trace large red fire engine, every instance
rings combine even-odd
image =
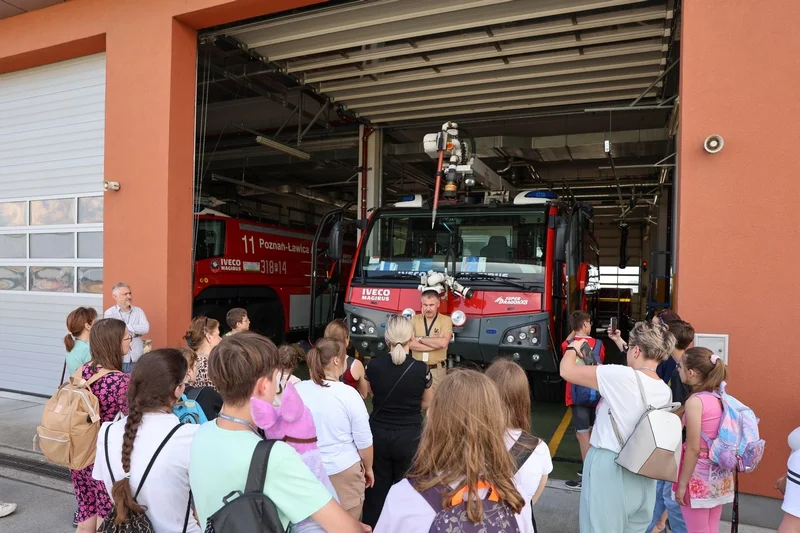
[[[590,267],[597,264],[598,248],[588,228],[593,212],[587,204],[561,201],[550,191],[510,191],[513,187],[473,157],[465,157],[466,143],[458,139],[455,125],[448,122],[435,139],[426,138],[426,147],[436,142],[430,154],[440,153],[440,177],[445,177],[449,201],[425,203],[420,195],[408,196],[395,204],[374,210],[368,221],[359,221],[363,230],[346,292],[344,310],[355,348],[363,355],[372,356],[386,352],[384,333],[387,316],[399,313],[411,316],[420,310],[420,290],[428,283],[446,286],[440,310],[453,318],[454,334],[447,352],[451,365],[467,363],[487,364],[500,355],[510,357],[530,372],[536,397],[554,400],[563,394],[563,383],[558,376],[559,346],[568,333],[567,316],[572,310],[589,308]],[[329,256],[336,257],[341,251],[340,235],[347,223],[339,223],[331,234]],[[451,166],[444,171],[441,153],[451,154]],[[457,192],[457,184],[472,188],[464,193]],[[480,181],[485,191],[475,192]]]
[[[195,215],[196,226],[193,301],[193,316],[204,315],[218,320],[226,331],[225,316],[228,310],[235,307],[246,308],[251,324],[251,329],[277,340],[282,340],[287,336],[304,336],[309,327],[309,319],[314,300],[314,314],[321,324],[331,315],[337,295],[329,290],[318,289],[319,297],[312,299],[311,280],[312,250],[320,244],[313,233],[292,228],[264,224],[231,217],[207,209]],[[327,273],[333,273],[332,263],[325,260],[319,267],[315,280],[317,285],[324,285]],[[349,266],[353,250],[344,254],[344,263]]]

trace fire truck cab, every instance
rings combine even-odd
[[[589,272],[599,253],[589,230],[592,211],[586,204],[562,202],[551,192],[523,191],[516,194],[480,194],[461,197],[457,202],[440,205],[437,218],[431,228],[431,209],[418,194],[373,212],[362,235],[346,292],[344,310],[355,348],[366,357],[386,353],[384,334],[387,317],[400,313],[409,317],[420,311],[420,295],[428,276],[440,274],[446,286],[439,311],[452,317],[455,329],[448,351],[451,366],[471,362],[484,367],[497,357],[510,357],[536,376],[532,381],[540,395],[557,396],[564,386],[558,377],[559,345],[569,332],[566,319],[571,310],[591,308]]]

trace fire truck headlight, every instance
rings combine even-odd
[[[415,311],[411,308],[407,308],[403,310],[402,315],[408,319],[412,319],[415,315]]]
[[[464,325],[467,319],[465,314],[462,310],[457,310],[452,313],[451,318],[453,325],[457,327],[460,327]]]
[[[354,335],[361,335],[374,334],[376,327],[374,322],[356,315],[349,316],[350,330]]]

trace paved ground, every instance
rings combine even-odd
[[[0,392],[0,501],[16,502],[20,506],[12,516],[0,519],[0,533],[68,533],[74,531],[71,524],[75,503],[71,485],[67,480],[39,474],[29,467],[31,461],[44,464],[42,456],[31,451],[32,438],[39,423],[45,399]],[[575,468],[574,464],[556,462],[556,469],[548,486],[535,510],[540,533],[569,533],[578,531],[577,519],[580,493],[565,488],[563,480],[557,478],[571,478]],[[563,411],[537,407],[534,411],[534,430],[541,435],[547,435],[548,441],[560,422]],[[768,533],[776,530],[740,525],[739,533]],[[568,446],[567,453],[573,454],[571,441],[575,439],[566,433],[556,456],[562,456],[562,446]],[[729,524],[722,524],[720,532],[730,531]],[[560,475],[565,470],[568,475]]]

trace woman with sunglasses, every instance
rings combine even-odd
[[[208,376],[208,358],[212,349],[220,343],[221,339],[219,325],[218,321],[201,315],[194,318],[184,338],[188,347],[197,354],[196,376],[188,383],[194,387],[214,387]]]
[[[123,355],[130,351],[132,336],[123,321],[116,319],[103,319],[94,323],[90,333],[90,341],[91,361],[83,365],[81,369],[82,378],[88,381],[89,386],[99,402],[99,413],[102,422],[111,422],[121,412],[126,415],[128,409],[127,396],[130,375],[123,372]],[[111,512],[112,504],[104,484],[92,477],[93,465],[88,465],[83,470],[70,470],[78,508],[76,519],[78,523],[77,529],[78,533],[93,533],[97,530],[98,518],[104,518]]]
[[[675,345],[675,339],[666,326],[640,322],[632,330],[626,355],[627,365],[580,365],[582,338],[569,345],[560,364],[561,377],[571,383],[598,390],[602,398],[596,409],[596,420],[583,470],[580,509],[580,533],[610,533],[629,532],[644,533],[651,521],[656,499],[656,480],[634,474],[615,463],[623,443],[630,437],[642,415],[647,411],[647,404],[660,407],[671,402],[671,390],[658,375],[656,369],[659,363],[671,355]]]

